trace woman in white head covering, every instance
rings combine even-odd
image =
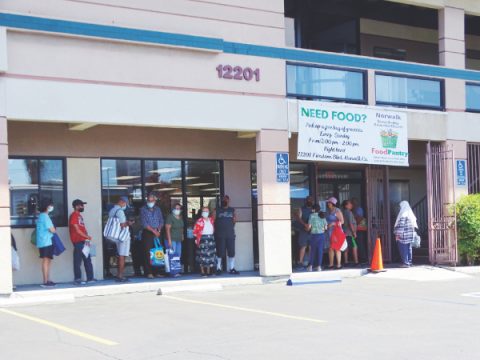
[[[417,221],[416,217],[407,201],[401,201],[399,205],[400,205],[400,210],[395,223],[394,230],[395,237],[397,242],[400,254],[402,261],[401,267],[410,267],[412,264],[412,243],[415,233],[415,229],[418,228]]]

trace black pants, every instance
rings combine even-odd
[[[358,246],[358,250],[359,262],[362,263],[367,263],[369,259],[368,258],[368,253],[367,236],[367,232],[365,231],[357,231],[357,236],[356,241]]]
[[[227,252],[228,257],[235,257],[235,235],[230,233],[225,234],[218,232],[220,233],[215,233],[215,237],[217,254],[218,257],[223,258],[225,257],[225,250],[226,248]]]
[[[134,272],[136,276],[141,276],[142,274],[142,270],[145,272],[144,246],[142,241],[134,239],[132,243],[131,244],[131,251],[133,264]]]

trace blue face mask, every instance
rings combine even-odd
[[[155,202],[147,202],[148,209],[149,208],[153,208],[155,206]]]
[[[125,206],[121,207],[122,210],[126,210],[127,208],[126,204]]]

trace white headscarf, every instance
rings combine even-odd
[[[399,205],[400,205],[400,210],[398,215],[396,219],[395,226],[399,223],[400,219],[405,217],[410,219],[411,222],[414,228],[418,228],[417,221],[417,219],[410,206],[408,202],[406,201],[401,201]]]

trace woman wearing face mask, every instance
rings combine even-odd
[[[184,223],[181,214],[182,208],[181,204],[177,203],[172,210],[172,213],[168,215],[165,224],[166,236],[168,243],[169,248],[172,248],[175,254],[181,258],[182,248],[182,243],[184,239]]]
[[[214,219],[210,215],[209,207],[202,207],[202,217],[197,220],[193,232],[196,239],[197,251],[197,260],[199,263],[202,277],[206,277],[212,274],[216,266],[216,249],[214,235]]]
[[[342,211],[337,207],[337,199],[334,197],[330,197],[327,201],[327,209],[326,213],[327,227],[327,232],[326,243],[325,247],[329,248],[328,254],[329,260],[329,264],[328,268],[333,270],[334,266],[334,257],[337,261],[336,269],[342,269],[341,260],[341,251],[336,249],[332,248],[332,243],[331,239],[334,228],[339,222],[342,226],[344,222]]]
[[[40,213],[36,222],[36,245],[39,250],[42,261],[42,267],[43,283],[42,287],[54,287],[56,284],[50,280],[50,273],[51,261],[53,258],[53,245],[52,238],[56,230],[49,215],[54,209],[53,202],[49,199],[43,199],[40,206]]]

